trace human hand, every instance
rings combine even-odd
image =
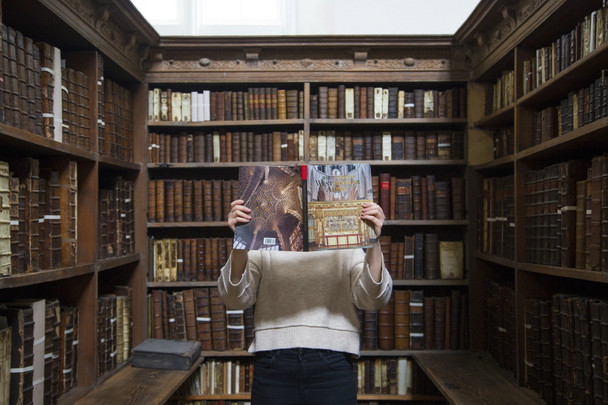
[[[384,222],[385,217],[384,213],[382,209],[378,204],[374,203],[364,203],[362,212],[361,219],[370,221],[378,238],[381,234],[381,230]]]
[[[239,199],[232,202],[231,205],[231,209],[228,215],[227,222],[230,229],[234,232],[237,224],[242,223],[247,223],[251,220],[251,216],[247,214],[252,211],[244,205],[244,201]]]

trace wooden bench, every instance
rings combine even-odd
[[[201,355],[189,370],[168,370],[139,368],[128,365],[101,383],[76,402],[76,405],[114,405],[133,404],[160,405],[165,403],[173,394],[201,364],[203,358]]]
[[[488,354],[468,351],[437,351],[429,352],[413,353],[416,362],[442,394],[449,403],[453,405],[537,405],[545,403],[539,396],[530,390],[518,386],[514,378],[507,370],[500,368]]]

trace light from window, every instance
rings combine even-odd
[[[282,19],[281,0],[224,0],[220,1],[214,0],[202,0],[199,17],[201,24],[206,26],[213,25],[278,25],[282,24]]]
[[[160,24],[172,22],[179,22],[180,17],[179,9],[182,2],[181,0],[131,0],[136,7],[144,14],[147,20],[151,22]]]

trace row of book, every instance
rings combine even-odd
[[[569,92],[567,98],[563,99],[557,106],[550,106],[538,111],[534,111],[533,116],[533,125],[532,140],[533,144],[538,144],[566,133],[583,126],[608,115],[608,88],[603,76],[594,81],[587,87],[574,91]]]
[[[7,275],[75,265],[77,256],[77,225],[76,221],[77,201],[77,165],[75,161],[65,160],[41,161],[30,157],[15,159],[11,158],[0,162],[0,196],[2,207],[0,211],[0,275]]]
[[[148,163],[182,163],[205,162],[249,162],[272,161],[287,161],[304,160],[304,133],[302,129],[297,133],[291,133],[283,131],[275,131],[270,133],[238,132],[218,132],[206,133],[198,132],[192,133],[180,132],[176,134],[169,134],[149,133]]]
[[[477,197],[478,223],[477,241],[478,251],[480,252],[502,257],[513,260],[515,253],[515,212],[514,189],[514,175],[508,175],[501,177],[484,178],[482,182],[482,193]]]
[[[6,124],[57,141],[71,144],[87,150],[90,149],[89,140],[90,134],[88,79],[86,74],[67,67],[62,63],[60,50],[46,43],[34,41],[19,31],[2,24],[2,53],[3,65],[1,93],[3,104],[0,109],[1,121]]]
[[[467,323],[468,299],[466,294],[454,288],[448,296],[424,296],[424,290],[417,290],[395,289],[389,303],[377,311],[360,311],[361,332],[361,349],[366,350],[421,350],[466,349],[468,345]]]
[[[179,239],[173,238],[156,239],[151,237],[149,241],[151,255],[148,281],[164,282],[187,281],[216,281],[219,276],[219,271],[226,262],[232,250],[233,238],[183,238]]]
[[[460,87],[443,90],[427,89],[401,90],[397,87],[379,87],[358,85],[348,86],[343,84],[336,87],[320,86],[310,96],[310,119],[385,119],[408,118],[466,118],[466,88]]]
[[[176,392],[177,395],[182,396],[217,395],[228,395],[235,394],[250,393],[254,369],[252,359],[241,359],[237,360],[225,359],[207,358],[201,365]]]
[[[98,152],[100,155],[107,156],[128,162],[134,162],[134,126],[133,103],[133,93],[126,88],[121,86],[115,82],[103,77],[103,72],[100,72],[101,77],[98,77],[98,94],[100,105],[98,123]]]
[[[460,177],[453,177],[448,180],[438,180],[436,175],[414,175],[408,178],[397,178],[388,173],[380,173],[378,177],[378,188],[374,187],[374,193],[375,199],[382,208],[387,219],[416,220],[460,220],[465,218],[465,201],[464,178]],[[374,175],[372,181],[374,185]]]
[[[154,88],[148,92],[148,121],[199,122],[206,121],[279,120],[303,118],[303,91],[295,89],[279,89],[275,87],[250,87],[247,91],[237,90],[215,91],[206,90],[187,92],[180,92],[169,89]]]
[[[78,324],[78,309],[75,307],[63,305],[56,299],[37,299],[22,298],[7,302],[0,303],[0,377],[0,404],[29,404],[36,403],[55,404],[60,396],[71,390],[76,384],[77,367]]]
[[[525,326],[524,331],[525,353],[525,371],[523,377],[525,385],[534,390],[549,404],[584,403],[604,403],[607,399],[608,371],[605,366],[605,350],[608,339],[605,326],[608,322],[608,302],[603,299],[573,294],[557,293],[548,298],[525,298]]]
[[[113,179],[113,183],[108,187],[102,186],[99,190],[99,258],[119,257],[135,252],[134,205],[134,182],[131,180],[127,180],[119,176]]]
[[[204,133],[200,132],[190,133],[183,131],[176,134],[150,133],[148,145],[148,163],[234,162],[285,161],[304,160],[304,130],[297,133],[278,131],[267,133],[242,132],[234,131]],[[308,159],[314,161],[373,160],[464,160],[463,132],[459,131],[347,131],[321,130],[311,132],[309,138]]]
[[[486,348],[489,353],[500,366],[516,374],[516,329],[515,292],[513,286],[500,284],[494,281],[486,280],[486,289],[487,293],[484,310],[485,324]]]
[[[132,292],[130,287],[124,286],[115,286],[115,292],[107,294],[103,294],[98,297],[96,326],[97,336],[97,375],[101,376],[116,368],[128,360],[131,356],[132,340]]]
[[[148,294],[149,336],[153,338],[180,340],[197,340],[201,342],[202,350],[207,351],[244,350],[249,346],[253,338],[253,307],[245,310],[226,310],[218,291],[217,287],[202,287],[175,291],[170,291],[159,289],[154,289]]]
[[[524,95],[538,87],[580,59],[588,55],[605,42],[608,35],[608,10],[607,6],[602,7],[585,16],[582,21],[579,21],[573,29],[557,38],[549,45],[536,49],[534,56],[530,59],[524,61],[522,74]]]
[[[491,114],[515,102],[515,93],[514,70],[504,70],[495,82],[485,88],[485,92],[484,107],[486,116]]]
[[[370,160],[459,160],[464,159],[463,132],[459,131],[415,131],[411,130],[361,131],[346,131],[320,130],[311,132],[309,138],[309,159],[313,161]]]
[[[608,271],[608,265],[608,199],[605,194],[608,190],[608,155],[600,155],[588,160],[572,160],[551,165],[539,170],[530,170],[526,173],[525,198],[526,202],[525,206],[526,260],[531,263],[601,271]]]
[[[493,134],[493,152],[494,160],[514,153],[514,130],[512,126],[508,127],[502,127],[495,130]]]
[[[220,180],[161,179],[148,181],[148,222],[178,222],[225,221],[231,208],[230,203],[237,199],[238,189],[238,180]]]
[[[440,241],[437,233],[416,233],[412,235],[403,235],[403,242],[391,240],[391,236],[380,236],[380,243],[386,266],[393,280],[412,279],[464,279],[464,252],[463,241]]]

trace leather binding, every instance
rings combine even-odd
[[[428,175],[425,177],[420,178],[422,183],[426,180],[426,191],[427,195],[426,206],[426,212],[427,214],[426,219],[432,220],[437,219],[437,206],[436,179],[436,175]],[[422,187],[423,193],[424,193],[425,188],[423,183]],[[424,204],[423,202],[423,213],[424,211]]]
[[[395,345],[394,326],[394,311],[395,301],[393,295],[387,304],[378,310],[377,318],[378,326],[378,349],[383,350],[393,350]]]
[[[46,299],[45,310],[45,350],[44,395],[45,403],[55,403],[58,396],[59,384],[59,366],[60,368],[59,350],[60,342],[59,344],[60,305],[58,299]]]
[[[438,181],[435,183],[436,187],[436,219],[441,220],[451,219],[451,202],[450,181]]]
[[[412,200],[413,220],[419,220],[423,219],[422,193],[422,181],[421,176],[412,176]]]
[[[404,243],[403,268],[401,276],[399,279],[414,279],[414,235],[404,235]]]
[[[49,234],[50,230],[48,224],[45,219],[48,213],[47,210],[47,180],[44,173],[44,167],[41,171],[41,175],[39,181],[40,192],[39,193],[39,225],[38,223],[40,237],[39,240],[39,254],[38,258],[40,269],[45,269],[49,268],[50,262],[50,239]]]
[[[328,88],[327,105],[327,118],[332,119],[338,119],[338,106],[339,102],[338,89],[334,87]]]
[[[154,289],[151,291],[152,301],[152,326],[151,336],[155,338],[162,338],[166,335],[163,334],[163,315],[162,304],[163,306],[162,298],[162,294],[161,290]]]
[[[328,102],[329,90],[327,86],[319,86],[318,90],[319,100],[318,99],[319,107],[319,112],[318,117],[321,119],[327,119],[328,117]]]
[[[591,214],[589,256],[589,264],[588,268],[592,270],[601,270],[601,245],[602,235],[601,231],[602,209],[602,165],[605,169],[606,163],[606,155],[594,156],[591,162]]]
[[[156,186],[156,192],[155,196],[156,202],[155,204],[156,208],[156,215],[155,213],[156,222],[165,222],[165,203],[164,199],[165,191],[165,180],[161,179],[155,180]]]
[[[0,308],[0,316],[6,317],[8,324],[12,330],[11,335],[12,347],[10,367],[16,371],[10,373],[10,393],[11,403],[32,403],[33,397],[33,377],[34,355],[33,351],[34,343],[34,327],[33,310],[30,308],[5,308]]]
[[[344,149],[343,160],[354,160],[353,155],[353,139],[352,132],[348,130],[344,130],[346,131],[343,131],[344,137],[343,136],[344,142],[343,140]]]
[[[445,346],[451,350],[456,350],[465,347],[461,345],[459,331],[460,325],[460,311],[461,307],[462,295],[461,291],[456,289],[452,289],[450,295],[450,316],[449,329],[450,327],[449,336],[449,346]]]
[[[432,280],[440,278],[439,257],[439,243],[438,234],[432,233],[424,233],[424,279]]]
[[[379,204],[384,212],[388,214],[390,211],[390,173],[380,173],[380,202]]]
[[[222,180],[211,180],[211,184],[212,192],[211,190],[212,200],[212,220],[217,222],[222,221],[222,213],[223,209],[222,202]]]
[[[446,333],[449,333],[449,328],[446,328],[446,306],[449,301],[449,298],[443,297],[433,297],[433,320],[432,325],[433,331],[433,339],[431,347],[434,350],[441,350],[446,348],[445,345]]]
[[[404,136],[402,131],[393,131],[391,139],[391,160],[404,160],[405,141]]]
[[[295,89],[286,90],[287,115],[287,119],[297,119],[299,116],[299,91]]]
[[[20,209],[20,193],[19,178],[9,175],[10,221],[11,264],[9,268],[11,273],[24,273],[24,261],[25,249],[24,245],[25,235],[24,215],[23,217],[24,211]]]
[[[304,119],[304,99],[305,99],[303,90],[298,90],[298,113],[297,118],[300,119]]]
[[[403,118],[415,118],[416,116],[415,103],[415,92],[407,91],[405,91],[404,96],[403,114]]]
[[[220,351],[227,350],[226,314],[225,309],[218,291],[217,287],[210,287],[210,300],[211,322],[211,333],[213,350],[218,350]]]
[[[421,215],[421,219],[424,220],[430,219],[429,216],[429,198],[428,179],[425,175],[420,177],[421,211],[422,209]]]
[[[375,160],[383,160],[382,158],[383,138],[382,134],[378,132],[376,132],[371,135],[372,139],[372,159]]]
[[[426,136],[425,132],[421,131],[417,131],[416,134],[416,142],[415,159],[418,160],[425,160],[426,156]]]
[[[424,279],[424,246],[425,238],[423,233],[418,232],[414,234],[414,268],[413,279]]]
[[[367,109],[366,118],[369,119],[374,119],[375,117],[375,100],[374,87],[370,86],[369,85],[366,89],[367,102],[366,100]]]
[[[426,118],[425,115],[425,90],[421,89],[415,89],[414,92],[414,118]]]
[[[437,159],[443,160],[447,160],[451,159],[451,142],[452,136],[449,131],[439,131],[437,135]]]
[[[346,101],[350,103],[347,99],[351,97],[348,93],[352,92],[352,115],[351,119],[357,119],[361,118],[361,86],[355,85],[347,92],[346,96],[348,96]],[[345,117],[349,118],[347,113]]]
[[[192,289],[186,289],[182,291],[184,314],[185,327],[186,335],[186,340],[197,340],[196,317],[195,303],[194,298],[194,294]]]
[[[7,162],[0,162],[0,275],[11,275],[11,206],[9,183],[9,166]]]
[[[226,323],[228,343],[228,350],[244,350],[245,338],[244,310],[226,310]]]
[[[175,197],[179,198],[182,196],[176,196],[174,188],[175,180],[165,180],[165,188],[164,190],[165,194],[164,198],[165,202],[165,222],[175,222]]]
[[[187,269],[186,267],[186,272],[185,279],[188,281],[196,281],[198,276],[197,274],[198,270],[198,240],[193,238],[188,240],[185,244],[185,246],[189,246],[189,261]]]
[[[373,158],[373,136],[371,131],[364,131],[363,134],[363,159],[366,160],[372,160]]]
[[[424,305],[425,303],[423,295],[423,290],[410,290],[410,349],[415,350],[425,349],[425,338],[424,317],[425,310]]]
[[[213,265],[212,256],[212,250],[211,239],[209,238],[205,238],[204,241],[205,247],[205,251],[206,253],[204,258],[205,278],[207,280],[211,280],[212,278],[212,270]]]
[[[76,359],[77,361],[76,353],[77,345],[74,344],[78,327],[77,318],[77,307],[61,306],[61,321],[59,331],[60,337],[60,352],[59,354],[60,362],[59,395],[62,395],[71,390],[74,384],[76,376],[77,368]],[[109,324],[107,330],[110,330]]]
[[[391,119],[398,118],[398,95],[399,91],[397,87],[388,87],[388,103],[387,110],[388,108],[387,118]]]
[[[377,332],[378,328],[378,311],[364,310],[363,315],[362,329],[363,329],[361,336],[362,340],[362,348],[365,350],[378,350],[378,336]]]
[[[415,132],[407,129],[404,133],[404,160],[416,160],[416,150],[417,140]]]
[[[201,341],[202,350],[208,351],[212,350],[211,329],[211,316],[209,298],[209,288],[195,288],[193,291],[195,302],[196,314],[196,318],[197,340]]]
[[[134,367],[163,369],[182,370],[188,370],[199,357],[201,350],[201,344],[197,341],[180,341],[161,339],[148,339],[133,348],[133,358],[132,363]]]
[[[346,117],[346,88],[344,84],[340,84],[336,90],[337,94],[337,114],[336,118],[341,119],[345,119]],[[354,107],[353,105],[353,109],[354,111]]]
[[[409,350],[410,346],[410,339],[409,335],[410,325],[410,303],[409,290],[398,289],[394,291],[394,350]]]
[[[453,177],[450,179],[451,185],[451,189],[452,219],[460,220],[465,218],[465,199],[464,182],[464,178],[460,177]]]
[[[435,97],[436,102],[436,106],[437,110],[436,115],[437,118],[447,118],[448,114],[447,113],[447,95],[446,91],[441,90],[435,92],[436,98]]]
[[[244,338],[244,349],[248,349],[253,341],[254,337],[254,316],[255,308],[256,307],[252,306],[245,309],[243,314],[245,331]]]
[[[311,119],[315,119],[319,118],[319,95],[317,94],[310,94],[310,117]]]
[[[345,151],[345,139],[342,131],[337,131],[339,132],[335,132],[335,160],[338,161],[342,161],[346,159],[344,159]]]
[[[173,317],[175,320],[174,325],[175,335],[172,337],[177,340],[186,340],[186,321],[185,317],[184,296],[183,290],[173,292],[172,297]]]
[[[53,102],[54,84],[52,71],[53,67],[53,47],[46,43],[40,42],[36,44],[39,50],[40,58],[40,68],[41,66],[40,77],[41,107],[42,119],[42,135],[49,139],[54,139]],[[5,107],[4,122],[11,126],[11,114],[7,112],[7,106],[5,102]],[[10,78],[4,85],[10,90]],[[2,38],[8,38],[4,33]],[[3,26],[4,32],[7,26]]]
[[[369,118],[368,113],[367,115],[368,107],[368,88],[364,86],[360,86],[359,103],[359,115],[354,118],[358,118],[365,119]],[[357,101],[354,102],[357,103]]]
[[[193,180],[183,180],[183,193],[182,197],[183,219],[186,222],[191,222],[193,219],[193,206],[192,208],[193,200]]]
[[[437,135],[434,133],[427,133],[425,137],[425,159],[428,160],[435,160],[438,158],[437,151]]]

